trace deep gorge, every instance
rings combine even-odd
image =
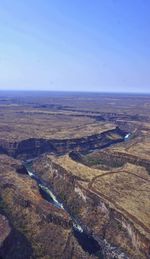
[[[140,236],[139,233],[134,230],[134,228],[127,218],[116,210],[109,207],[107,203],[102,198],[102,200],[94,193],[83,188],[73,176],[69,174],[62,168],[59,165],[52,163],[52,169],[47,168],[46,176],[49,172],[49,176],[45,178],[40,176],[41,169],[38,168],[38,159],[42,166],[43,162],[43,168],[46,161],[43,155],[42,164],[39,157],[37,160],[37,170],[35,174],[33,170],[29,174],[38,184],[39,188],[39,192],[42,198],[46,200],[55,206],[66,211],[72,217],[72,230],[76,239],[77,239],[83,250],[100,258],[109,258],[128,259],[128,251],[124,251],[119,245],[111,245],[112,240],[110,236],[114,236],[113,232],[117,231],[123,235],[122,225],[124,224],[127,232],[131,230],[133,237],[133,241],[140,246],[143,254],[143,247],[145,247],[147,255],[147,240]],[[117,143],[124,142],[129,132],[119,129],[117,126],[115,129],[98,134],[78,139],[49,140],[41,139],[30,139],[22,141],[18,143],[7,143],[5,142],[1,143],[0,151],[12,157],[26,161],[38,157],[42,154],[46,153],[50,153],[56,156],[63,155],[72,151],[77,151],[84,154],[89,153],[95,150],[105,149],[105,148]],[[82,217],[80,210],[86,210],[86,206],[88,206],[89,212],[89,219]],[[108,136],[113,133],[118,135],[117,139],[112,139]],[[81,192],[88,201],[87,204],[80,198]],[[126,244],[130,241],[128,236],[124,236]],[[34,169],[32,167],[28,168],[28,161],[25,165],[29,171]],[[130,244],[129,247],[132,251],[134,244]],[[45,169],[42,169],[42,170],[45,175]],[[96,218],[98,214],[100,218]],[[100,226],[99,230],[96,229]]]
[[[79,225],[75,219],[75,218],[70,217],[72,218],[72,230],[74,234],[74,235],[78,241],[79,245],[81,246],[84,251],[94,255],[99,258],[102,259],[104,258],[102,254],[102,250],[100,246],[96,240],[90,235],[84,231],[80,225]],[[64,208],[63,204],[59,202],[55,196],[51,191],[39,177],[32,170],[32,162],[28,162],[24,163],[24,165],[26,168],[30,177],[35,180],[38,184],[40,193],[43,198],[44,199],[52,204],[57,207],[61,209],[64,209],[68,214],[67,208]]]
[[[22,159],[26,160],[27,159],[33,158],[38,156],[41,154],[48,152],[48,153],[52,153],[56,155],[61,155],[67,153],[71,152],[69,151],[89,152],[97,149],[104,148],[113,144],[116,144],[124,141],[124,138],[128,132],[120,129],[121,128],[117,127],[116,128],[97,134],[81,138],[75,139],[53,139],[49,140],[45,139],[33,139],[35,138],[19,141],[21,142],[13,142],[13,143],[5,141],[0,141],[0,153],[4,153],[15,158]],[[111,139],[108,134],[117,134],[118,137],[115,139]]]

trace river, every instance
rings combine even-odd
[[[54,194],[45,184],[36,174],[32,169],[32,163],[34,159],[27,160],[24,164],[28,172],[29,176],[37,182],[39,189],[40,195],[41,193],[42,198],[54,205],[56,207],[66,211],[70,216],[72,218],[73,224],[72,229],[75,237],[80,245],[83,249],[85,251],[92,255],[94,255],[98,257],[99,259],[103,259],[104,257],[102,253],[102,250],[100,246],[96,240],[94,239],[92,235],[90,235],[83,230],[82,226],[79,225],[76,219],[72,217],[64,206],[63,203],[60,202]],[[131,135],[129,132],[128,134],[126,134],[123,140],[120,141],[127,141],[130,139]]]
[[[72,218],[73,224],[72,228],[73,232],[74,235],[80,245],[84,251],[88,252],[90,255],[94,255],[98,257],[96,258],[102,259],[104,258],[102,254],[102,250],[100,246],[96,240],[90,235],[83,230],[82,226],[79,225],[77,221],[73,218],[72,217],[69,213],[64,207],[63,203],[59,202],[57,198],[54,194],[36,174],[36,173],[32,171],[32,161],[29,161],[24,164],[28,172],[28,175],[37,182],[39,189],[40,195],[41,193],[42,198],[54,205],[56,207],[66,211],[70,216]]]

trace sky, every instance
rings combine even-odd
[[[33,90],[68,91],[84,91],[107,92],[141,92],[150,93],[150,0],[52,0],[0,0],[0,90]]]

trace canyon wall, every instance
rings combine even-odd
[[[31,139],[23,140],[19,142],[9,142],[2,140],[0,142],[0,153],[3,153],[11,156],[15,158],[27,159],[30,158],[36,157],[43,153],[49,152],[57,154],[63,154],[73,150],[81,152],[89,152],[90,150],[94,150],[100,148],[101,148],[117,143],[124,141],[124,137],[127,133],[126,131],[120,130],[117,126],[116,128],[108,131],[103,132],[103,133],[85,137],[76,139],[53,139],[49,140],[45,139]],[[117,134],[118,137],[114,139],[109,137],[109,134]]]
[[[140,166],[145,167],[147,171],[150,175],[150,161],[146,159],[143,159],[139,157],[126,153],[122,152],[112,151],[108,149],[104,150],[102,150],[96,151],[92,153],[86,155],[82,155],[78,152],[75,152],[73,151],[69,153],[70,158],[73,159],[73,160],[94,168],[95,167],[97,168],[105,166],[109,168],[114,168],[123,166],[125,163],[129,163]]]
[[[149,236],[147,230],[139,224],[137,220],[130,215],[124,210],[120,208],[116,208],[105,196],[98,193],[93,189],[89,189],[86,180],[84,181],[70,172],[66,170],[61,166],[44,155],[40,160],[34,163],[34,169],[37,173],[53,191],[56,195],[63,203],[72,216],[75,217],[84,230],[91,234],[99,243],[103,249],[104,258],[118,258],[147,259],[149,258],[150,244]]]
[[[50,258],[54,259],[58,258],[62,259],[71,258],[77,259],[79,258],[86,259],[95,258],[84,251],[74,236],[72,228],[73,224],[71,218],[64,210],[57,208],[42,198],[39,192],[39,189],[35,181],[30,178],[25,172],[24,168],[21,169],[21,163],[11,158],[1,154],[0,159],[0,258],[7,259],[34,259],[39,258],[46,259]]]
[[[150,161],[130,154],[130,155],[126,153],[120,152],[115,152],[117,151],[112,152],[109,150],[105,151],[100,151],[94,154],[94,152],[91,156],[91,158],[95,159],[95,164],[97,160],[97,164],[101,163],[101,162],[107,165],[108,165],[116,167],[117,166],[121,166],[126,163],[130,163],[141,166],[145,167],[150,174]]]

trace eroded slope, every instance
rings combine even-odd
[[[150,212],[150,190],[149,186],[150,180],[148,173],[143,167],[127,164],[121,168],[117,168],[112,171],[107,171],[90,168],[82,164],[72,160],[69,156],[60,157],[56,159],[50,156],[46,156],[35,162],[35,168],[38,173],[64,202],[74,216],[76,216],[87,230],[92,233],[107,251],[105,255],[107,257],[110,252],[106,244],[106,243],[119,249],[131,258],[149,258],[150,226],[149,216]],[[119,252],[117,250],[115,257],[119,256]]]
[[[43,199],[40,194],[36,182],[30,179],[28,175],[24,174],[26,172],[20,170],[21,166],[19,162],[6,156],[2,155],[0,157],[0,215],[1,213],[0,220],[1,235],[0,255],[4,258],[12,258],[10,259],[22,258],[26,259],[29,258],[68,258],[70,255],[74,258],[90,258],[90,256],[84,252],[77,242],[72,231],[72,222],[69,216],[66,212],[55,207]],[[19,174],[15,171],[19,171]]]

